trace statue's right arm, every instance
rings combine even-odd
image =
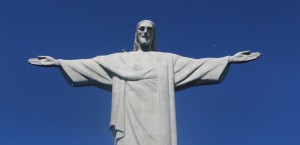
[[[56,67],[60,66],[60,65],[59,61],[53,58],[54,57],[46,56],[39,56],[36,58],[32,58],[28,59],[28,62],[29,64],[43,67]]]

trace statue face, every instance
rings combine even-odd
[[[138,28],[138,33],[137,37],[138,43],[142,46],[147,46],[151,45],[153,40],[154,30],[153,26],[150,22],[144,21],[146,22],[141,23]]]

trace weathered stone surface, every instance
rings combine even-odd
[[[79,87],[84,86],[95,86],[108,91],[112,91],[112,105],[111,122],[110,127],[115,137],[115,145],[177,145],[176,120],[174,92],[193,86],[204,85],[220,83],[224,78],[228,70],[231,63],[241,63],[250,61],[259,57],[261,53],[255,52],[253,53],[249,51],[240,52],[232,56],[228,56],[220,58],[212,58],[196,59],[184,57],[174,54],[168,53],[156,52],[156,31],[154,23],[148,20],[144,20],[139,23],[136,29],[134,46],[134,50],[130,52],[117,53],[104,56],[99,56],[89,59],[67,60],[59,59],[55,59],[49,56],[40,56],[37,58],[32,58],[28,60],[29,64],[40,66],[55,66],[60,68],[67,81],[73,86]]]

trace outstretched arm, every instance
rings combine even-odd
[[[59,61],[50,56],[39,56],[36,58],[32,58],[28,59],[28,62],[29,64],[43,67],[55,67],[60,66],[60,65]]]
[[[261,55],[261,53],[259,52],[243,51],[241,52],[239,52],[235,54],[234,55],[229,57],[229,63],[243,63],[247,62],[252,61],[260,57]]]
[[[55,59],[49,56],[39,56],[36,58],[30,58],[28,61],[29,64],[44,67],[59,67],[59,68],[63,74],[68,83],[69,83],[73,86],[77,87],[86,86],[95,86],[104,89],[108,91],[111,91],[112,87],[112,77],[111,73],[106,70],[98,63],[93,59],[83,59],[69,60]]]

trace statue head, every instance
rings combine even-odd
[[[156,29],[155,25],[152,21],[148,20],[143,20],[139,22],[136,28],[135,34],[134,47],[133,51],[143,50],[144,51],[156,51]]]

